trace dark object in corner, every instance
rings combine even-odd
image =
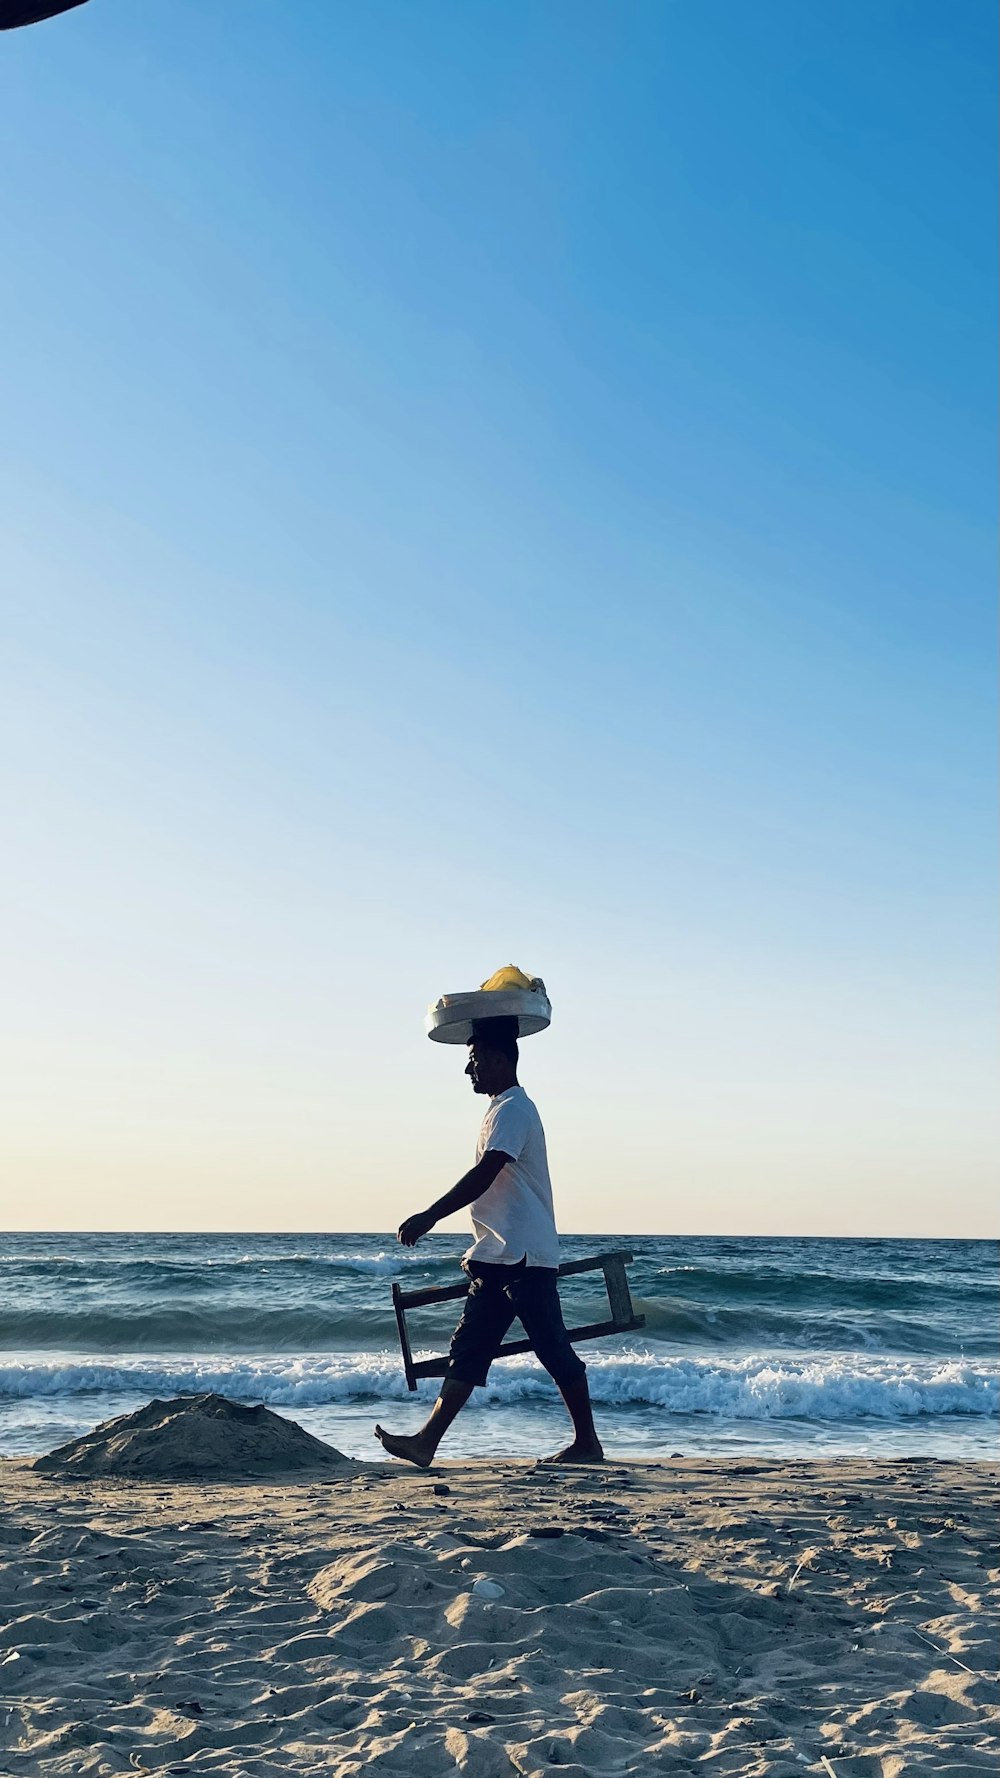
[[[11,29],[29,25],[43,21],[83,4],[85,0],[0,0],[0,29]]]

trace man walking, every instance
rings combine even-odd
[[[451,1341],[448,1370],[439,1397],[425,1425],[413,1436],[394,1434],[376,1425],[375,1434],[387,1452],[426,1469],[445,1433],[476,1387],[485,1385],[490,1365],[514,1319],[519,1318],[538,1358],[557,1384],[573,1423],[573,1440],[551,1460],[589,1464],[604,1459],[594,1426],[585,1366],[568,1338],[556,1285],[559,1257],[544,1134],[538,1111],[518,1082],[517,1018],[486,1018],[474,1024],[466,1070],[474,1091],[490,1098],[478,1141],[476,1165],[453,1188],[426,1210],[408,1217],[398,1229],[398,1241],[410,1248],[447,1215],[471,1205],[475,1240],[462,1262],[471,1282],[463,1313]]]

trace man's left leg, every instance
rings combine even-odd
[[[574,1382],[558,1385],[573,1422],[574,1437],[571,1443],[553,1455],[549,1461],[590,1463],[603,1461],[604,1455],[594,1424],[588,1385],[585,1373]]]
[[[604,1453],[595,1429],[585,1366],[569,1339],[563,1318],[556,1283],[556,1273],[550,1268],[523,1268],[511,1282],[510,1295],[516,1311],[537,1356],[557,1384],[572,1421],[574,1436],[571,1443],[553,1455],[550,1461],[588,1463],[603,1461]]]

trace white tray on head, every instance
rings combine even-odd
[[[434,1041],[453,1044],[466,1044],[472,1039],[474,1023],[490,1018],[517,1017],[519,1038],[547,1029],[551,1021],[551,1006],[541,980],[531,989],[516,988],[445,995],[428,1008],[426,1019],[427,1035]]]

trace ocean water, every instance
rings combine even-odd
[[[582,1344],[601,1437],[612,1455],[775,1453],[816,1457],[841,1452],[970,1458],[996,1455],[998,1402],[998,1250],[991,1242],[592,1236],[562,1238],[564,1260],[627,1247],[635,1256],[628,1273],[634,1306],[647,1320],[641,1332]],[[281,1235],[0,1234],[0,1455],[41,1452],[155,1396],[211,1389],[282,1411],[352,1456],[377,1456],[371,1430],[376,1419],[399,1431],[416,1428],[440,1386],[428,1379],[411,1395],[404,1380],[390,1293],[393,1279],[412,1289],[461,1281],[462,1236],[434,1234],[408,1253],[387,1235]],[[532,1356],[499,1361],[449,1434],[440,1455],[540,1455],[562,1443],[566,1422],[557,1391]],[[449,1301],[409,1317],[415,1356],[444,1351],[461,1304]],[[568,1321],[600,1320],[608,1311],[600,1273],[566,1279],[561,1288]]]

